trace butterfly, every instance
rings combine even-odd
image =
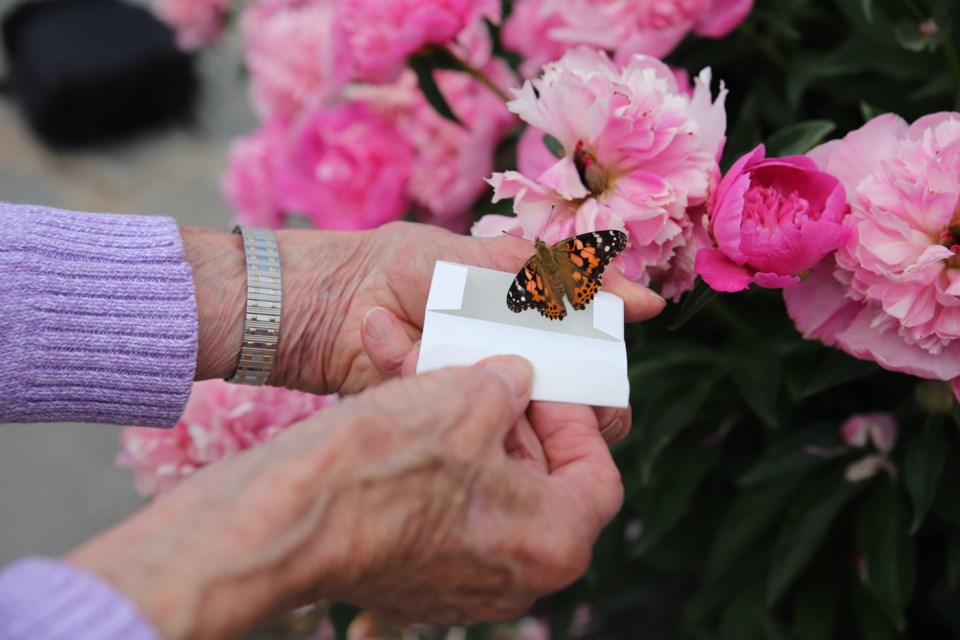
[[[507,307],[517,313],[534,306],[545,318],[562,320],[567,314],[564,297],[568,298],[576,310],[582,310],[595,296],[601,284],[602,273],[611,260],[626,247],[628,238],[625,232],[614,230],[601,230],[572,237],[550,246],[537,237],[535,241],[536,254],[527,261],[514,280],[507,294]]]

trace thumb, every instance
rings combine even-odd
[[[530,362],[520,356],[495,356],[481,361],[474,366],[486,372],[493,374],[506,389],[506,396],[510,401],[510,415],[512,419],[509,424],[504,424],[504,434],[525,411],[530,402],[533,378],[533,368]]]

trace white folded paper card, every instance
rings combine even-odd
[[[516,274],[437,261],[427,303],[417,373],[453,366],[468,366],[493,355],[514,354],[527,358],[535,369],[532,393],[533,400],[557,401],[623,408],[629,403],[626,349],[623,334],[623,301],[615,295],[601,291],[585,310],[573,311],[568,304],[568,316],[562,321],[550,321],[532,309],[518,314],[509,310],[506,304],[506,294]]]

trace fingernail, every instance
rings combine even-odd
[[[394,330],[394,321],[391,313],[382,307],[372,307],[365,315],[362,321],[362,329],[374,342],[381,343],[385,342],[387,338]]]
[[[654,291],[650,289],[646,289],[647,294],[653,299],[659,302],[664,308],[667,304],[667,300]]]
[[[605,441],[610,441],[616,439],[620,434],[623,428],[623,422],[622,417],[617,416],[605,427],[600,432]]]
[[[488,359],[480,363],[481,367],[493,373],[502,379],[508,387],[518,398],[528,395],[532,384],[533,368],[529,361],[523,358],[515,356],[502,356]]]

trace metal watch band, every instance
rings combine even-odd
[[[247,284],[246,306],[243,337],[238,366],[229,382],[253,385],[265,385],[273,368],[279,343],[282,295],[280,255],[275,234],[270,230],[239,225],[232,232],[242,234],[246,262]]]

